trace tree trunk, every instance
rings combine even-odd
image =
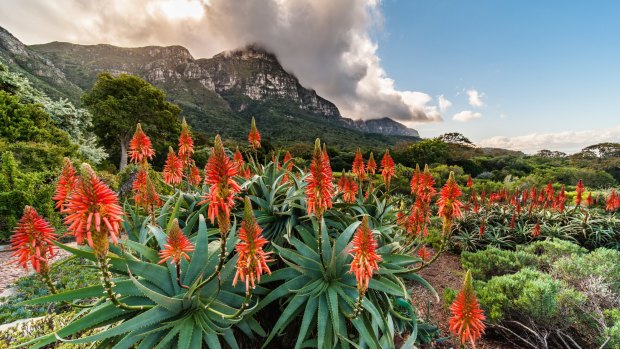
[[[121,150],[121,154],[120,158],[119,171],[122,171],[127,165],[128,160],[127,157],[127,149],[129,145],[129,142],[123,139],[120,140]]]

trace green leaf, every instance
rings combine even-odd
[[[303,318],[300,326],[295,347],[295,349],[299,349],[302,345],[308,331],[312,325],[312,322],[315,318],[318,306],[318,297],[310,297],[306,305]]]

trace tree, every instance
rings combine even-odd
[[[597,158],[604,159],[609,158],[620,157],[620,143],[600,143],[593,145],[589,146],[583,149],[580,153],[583,157]]]
[[[408,145],[406,149],[401,152],[400,149],[394,151],[394,159],[398,162],[410,167],[414,167],[416,163],[423,167],[424,164],[445,163],[448,156],[448,147],[446,143],[436,138],[434,139],[426,139],[419,142]]]
[[[455,144],[463,146],[471,147],[475,147],[474,143],[473,143],[466,137],[462,134],[457,132],[450,132],[452,133],[447,133],[437,137],[437,139],[449,144]]]
[[[536,156],[546,158],[551,158],[553,159],[558,158],[564,158],[568,155],[566,153],[559,151],[555,151],[544,149],[542,149],[536,153]]]
[[[180,132],[179,114],[181,109],[174,104],[167,101],[164,92],[145,81],[135,76],[125,74],[115,77],[108,73],[102,73],[98,77],[92,89],[83,96],[82,100],[93,116],[93,131],[99,138],[110,154],[119,154],[119,169],[122,170],[127,164],[127,149],[137,123],[141,123],[144,130],[151,139],[157,155],[155,164],[163,163],[168,147],[176,144],[176,140]]]

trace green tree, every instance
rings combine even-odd
[[[162,163],[169,146],[175,145],[180,131],[179,114],[181,109],[174,104],[167,101],[164,92],[145,81],[135,76],[125,74],[115,77],[108,73],[101,73],[92,89],[83,96],[82,100],[93,116],[93,130],[110,154],[118,154],[120,171],[127,165],[127,152],[129,144],[137,123],[141,123],[144,130],[151,139],[158,157],[155,164]]]
[[[411,167],[417,163],[423,166],[424,164],[445,163],[448,156],[448,147],[446,143],[438,139],[426,139],[410,145],[401,153],[394,153],[394,157],[396,161]]]

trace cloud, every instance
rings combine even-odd
[[[441,112],[445,112],[448,108],[452,106],[452,102],[445,98],[443,94],[439,96],[438,97],[438,101],[439,109]]]
[[[466,92],[468,96],[468,101],[470,105],[476,107],[480,107],[484,106],[484,103],[482,99],[485,95],[484,93],[479,92],[475,89],[471,89],[466,91]]]
[[[364,119],[388,116],[404,122],[426,122],[443,120],[431,97],[423,92],[398,90],[383,68],[377,52],[378,46],[370,34],[381,30],[382,18],[379,0],[170,0],[109,0],[105,1],[89,0],[24,0],[1,3],[0,8],[0,22],[18,37],[29,43],[41,43],[56,40],[87,44],[106,43],[125,46],[166,45],[182,45],[188,48],[195,57],[209,57],[222,51],[256,43],[274,52],[284,67],[298,77],[302,85],[313,88],[321,95],[333,101],[345,116]]]
[[[510,137],[496,136],[476,143],[483,147],[490,147],[524,151],[524,152],[533,153],[541,149],[558,150],[570,153],[578,151],[589,145],[605,142],[617,142],[620,137],[620,126],[604,129],[597,129],[578,131],[568,131],[556,133],[534,133],[526,135]]]
[[[482,114],[478,112],[468,111],[470,110],[466,110],[455,114],[454,115],[452,119],[456,121],[465,122],[481,118]]]

